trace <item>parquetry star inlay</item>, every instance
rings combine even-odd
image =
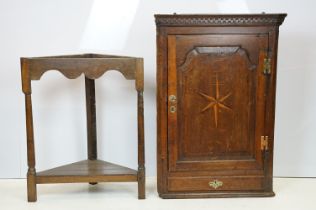
[[[230,97],[231,93],[229,93],[221,98],[219,88],[220,84],[219,83],[217,73],[216,75],[216,85],[215,83],[216,89],[216,93],[215,98],[201,92],[198,93],[210,102],[209,103],[205,108],[203,108],[201,112],[203,112],[213,107],[214,114],[214,118],[216,129],[218,125],[218,113],[220,108],[226,109],[227,110],[231,110],[231,108],[230,108],[224,104],[224,101],[228,98]]]

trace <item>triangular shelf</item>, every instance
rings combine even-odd
[[[77,162],[73,163],[51,169],[37,173],[37,183],[54,183],[77,182],[91,182],[114,181],[137,181],[137,171],[126,167],[111,163],[101,160],[84,160]],[[66,177],[69,180],[65,180]]]

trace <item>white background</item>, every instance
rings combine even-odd
[[[288,16],[280,29],[276,118],[274,169],[274,176],[316,176],[316,87],[316,3],[312,0],[247,0],[171,0],[56,0],[0,0],[0,174],[1,178],[14,178],[25,177],[27,167],[26,158],[26,143],[24,97],[21,90],[19,57],[37,56],[94,52],[145,57],[145,130],[147,175],[156,176],[156,123],[155,82],[156,64],[155,27],[153,15],[157,13],[258,13],[264,11],[268,13],[287,12]],[[33,107],[37,162],[37,169],[41,170],[67,163],[86,159],[86,137],[85,114],[84,81],[82,76],[75,80],[68,80],[55,70],[45,74],[40,81],[33,82]],[[98,147],[100,158],[134,168],[137,166],[136,143],[136,95],[133,81],[126,81],[120,73],[111,70],[96,82],[97,99]]]

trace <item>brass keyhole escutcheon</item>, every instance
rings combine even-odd
[[[170,111],[171,113],[175,113],[176,111],[176,107],[174,106],[170,106]]]
[[[170,95],[169,97],[169,101],[173,103],[175,103],[177,99],[175,95]]]
[[[219,187],[223,186],[223,182],[218,180],[214,180],[209,182],[209,186],[215,189],[219,188]]]

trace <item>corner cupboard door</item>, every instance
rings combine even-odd
[[[168,168],[170,174],[169,185],[172,185],[172,173],[176,178],[178,174],[190,176],[202,175],[215,176],[239,176],[248,175],[260,177],[264,177],[264,165],[263,154],[261,150],[261,137],[264,133],[264,127],[265,77],[262,71],[264,59],[268,50],[268,36],[225,34],[227,35],[168,35],[168,151],[169,155]],[[258,184],[253,190],[258,190],[262,185]]]

